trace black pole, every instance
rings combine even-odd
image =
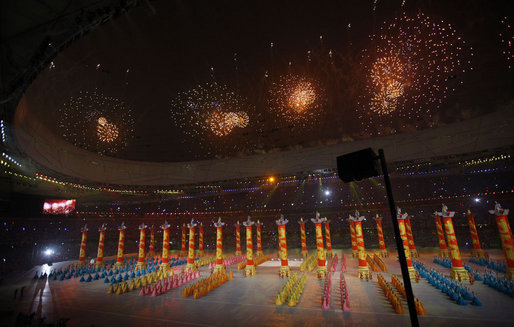
[[[383,149],[379,149],[379,157],[386,186],[387,195],[392,219],[399,259],[403,279],[405,288],[408,307],[412,327],[419,327],[419,325],[411,283],[408,270],[405,253],[397,219],[397,213],[394,201],[386,163]]]

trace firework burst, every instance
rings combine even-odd
[[[376,35],[371,36],[371,47],[364,52],[363,65],[367,73],[365,91],[359,100],[359,106],[362,113],[361,118],[367,131],[380,133],[384,128],[394,133],[409,126],[416,128],[431,126],[432,113],[438,110],[450,92],[455,90],[456,84],[462,84],[461,74],[472,69],[469,58],[473,55],[472,48],[468,47],[452,26],[442,20],[434,19],[420,13],[414,16],[405,15],[382,27]]]
[[[82,91],[76,96],[69,99],[59,110],[59,127],[64,138],[75,145],[100,154],[112,155],[125,148],[133,136],[134,121],[132,117],[131,110],[125,106],[123,102],[113,97],[108,97],[95,90],[94,92]]]
[[[505,57],[507,62],[508,69],[511,70],[514,58],[514,54],[512,51],[512,45],[514,42],[514,35],[509,17],[505,16],[500,21],[502,28],[502,30],[499,35],[501,41],[502,49],[502,53]]]
[[[195,144],[189,148],[191,153],[198,159],[204,159],[247,151],[255,141],[248,136],[250,131],[256,132],[249,114],[253,112],[256,120],[260,115],[254,112],[254,107],[247,100],[225,85],[214,82],[209,82],[179,93],[171,101],[171,112],[172,124],[186,136],[181,138],[181,142],[187,144]],[[200,148],[204,151],[193,151],[196,147]]]
[[[288,123],[305,127],[317,121],[326,101],[324,92],[318,84],[316,80],[296,75],[289,74],[279,78],[278,82],[272,84],[269,93],[269,109],[275,114],[279,116]]]

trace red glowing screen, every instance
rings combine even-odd
[[[67,215],[72,213],[75,209],[76,199],[61,200],[55,199],[47,199],[44,201],[43,210],[43,214],[44,214]]]

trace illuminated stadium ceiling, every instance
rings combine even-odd
[[[512,101],[512,71],[507,60],[510,49],[502,40],[513,36],[503,21],[509,10],[482,3],[467,6],[465,2],[425,4],[421,1],[407,1],[403,6],[397,1],[366,2],[358,1],[321,5],[315,2],[295,3],[241,3],[230,4],[151,1],[155,14],[142,6],[102,26],[65,49],[41,74],[24,94],[30,112],[55,134],[84,149],[118,158],[141,161],[172,162],[231,157],[324,145],[422,129],[479,116]]]

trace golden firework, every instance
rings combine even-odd
[[[291,93],[288,101],[289,105],[292,109],[298,113],[302,112],[309,108],[309,106],[313,104],[316,100],[316,93],[312,84],[308,81],[301,81],[294,88]]]
[[[98,137],[101,142],[110,143],[114,141],[118,138],[119,134],[119,131],[116,125],[109,123],[106,121],[102,124],[98,123],[97,129],[97,133]]]
[[[280,77],[278,81],[272,84],[269,93],[269,110],[283,118],[288,124],[292,123],[306,127],[313,124],[319,117],[321,109],[323,109],[325,104],[325,98],[323,89],[319,85],[315,79],[290,74]]]

